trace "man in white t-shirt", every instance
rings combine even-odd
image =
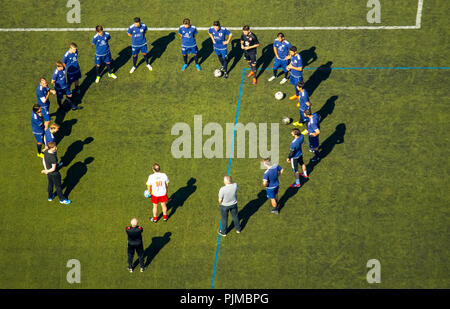
[[[161,203],[163,214],[163,220],[167,222],[167,209],[166,202],[168,202],[168,195],[167,197],[169,180],[166,174],[160,172],[160,165],[156,163],[152,166],[153,174],[149,175],[146,185],[147,185],[148,191],[151,195],[151,200],[153,204],[153,216],[150,220],[155,223],[157,222],[157,209],[158,203]]]

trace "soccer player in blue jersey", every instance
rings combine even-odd
[[[320,115],[316,113],[312,114],[310,109],[306,109],[304,113],[306,117],[309,121],[308,122],[307,127],[309,138],[309,146],[312,151],[315,155],[311,160],[312,162],[316,162],[320,160],[319,150],[318,152],[319,145],[320,123],[319,124],[320,119]]]
[[[38,157],[43,158],[44,156],[42,152],[42,146],[44,142],[43,135],[44,137],[44,121],[42,117],[42,109],[40,105],[39,104],[35,104],[32,109],[31,118],[31,123],[32,131],[34,135],[36,140],[37,154]]]
[[[182,67],[181,71],[184,71],[188,66],[188,53],[192,53],[195,61],[195,65],[198,71],[202,70],[198,63],[198,59],[197,55],[198,53],[198,49],[195,36],[198,34],[197,28],[190,24],[190,20],[187,18],[183,20],[183,25],[180,26],[178,32],[181,38],[182,46],[182,52],[184,63],[183,67]]]
[[[100,25],[96,25],[96,34],[93,38],[92,43],[95,47],[95,60],[96,70],[97,76],[95,82],[98,83],[100,79],[100,66],[104,63],[106,64],[108,71],[108,76],[114,79],[118,78],[113,72],[112,74],[111,65],[112,58],[108,41],[112,38],[109,33],[103,31],[103,27]]]
[[[280,82],[280,84],[284,84],[288,79],[287,79],[289,72],[287,68],[289,61],[289,50],[292,46],[285,38],[284,33],[278,33],[273,45],[275,60],[273,68],[273,76],[268,79],[269,82],[273,80],[277,77],[277,69],[282,68],[284,72],[284,78]]]
[[[56,92],[57,100],[59,107],[63,106],[62,105],[62,100],[66,95],[66,99],[71,106],[72,110],[77,110],[81,107],[76,106],[72,100],[71,101],[72,95],[69,85],[66,80],[66,75],[64,65],[62,61],[57,61],[56,64],[57,67],[54,72],[52,78],[52,83],[54,86]]]
[[[148,29],[146,25],[142,23],[139,17],[135,17],[134,22],[128,29],[128,36],[131,37],[132,54],[133,62],[133,66],[130,71],[131,74],[135,71],[137,64],[137,58],[140,51],[143,56],[146,63],[147,68],[152,72],[152,67],[149,63],[148,54],[147,41],[145,36]]]
[[[289,54],[288,59],[290,59],[290,62],[286,69],[291,72],[290,75],[290,82],[295,88],[296,94],[290,97],[289,99],[291,100],[295,100],[299,99],[299,91],[297,90],[297,86],[298,82],[303,81],[303,66],[301,57],[297,50],[296,46],[292,46],[289,50]]]
[[[304,141],[304,137],[298,129],[294,128],[291,132],[291,134],[294,138],[290,146],[290,152],[287,159],[287,162],[290,163],[295,177],[295,182],[289,186],[297,188],[301,186],[299,178],[300,174],[298,170],[298,165],[300,164],[303,172],[302,175],[304,178],[308,178],[306,169],[306,165],[304,164],[302,150],[302,145]]]
[[[72,42],[70,45],[69,50],[63,55],[62,61],[66,70],[67,74],[67,81],[70,87],[73,82],[75,86],[75,92],[79,94],[80,93],[79,84],[79,79],[82,77],[80,67],[78,61],[78,45]]]
[[[44,125],[45,129],[47,129],[50,122],[50,102],[49,98],[50,94],[56,94],[56,90],[51,90],[49,89],[47,80],[43,77],[42,77],[39,84],[36,89],[37,103],[42,109],[41,111],[43,119],[44,119]]]
[[[55,142],[55,139],[54,134],[58,132],[60,127],[57,123],[52,123],[46,131],[45,129],[44,136],[45,147],[47,150],[48,143],[51,142]]]
[[[299,107],[299,111],[300,117],[299,121],[293,123],[293,125],[302,127],[308,120],[305,116],[304,112],[311,109],[311,105],[307,91],[304,88],[304,83],[305,82],[301,81],[297,83],[297,89],[299,93],[299,103],[296,105]]]
[[[267,194],[267,198],[271,199],[272,208],[271,213],[278,214],[279,212],[277,205],[278,197],[279,182],[278,178],[284,171],[282,167],[276,164],[272,164],[269,158],[265,158],[263,164],[267,169],[264,173],[263,180],[263,184],[266,188]]]
[[[208,32],[211,39],[213,43],[213,47],[216,54],[222,66],[220,70],[224,72],[224,78],[228,78],[228,74],[227,67],[228,63],[227,54],[227,45],[230,41],[232,37],[232,33],[227,29],[225,27],[221,27],[219,21],[214,21],[212,27],[210,27]],[[225,38],[228,36],[228,39]]]

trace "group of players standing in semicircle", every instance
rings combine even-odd
[[[48,201],[54,200],[53,186],[55,186],[57,194],[62,204],[68,204],[72,202],[63,196],[61,186],[61,177],[58,170],[64,163],[57,160],[54,134],[58,131],[60,126],[56,123],[50,124],[50,94],[56,95],[59,108],[64,112],[68,110],[63,101],[64,95],[68,104],[72,110],[80,109],[72,98],[71,83],[75,85],[74,93],[81,94],[79,82],[82,75],[78,61],[78,49],[77,44],[71,43],[69,49],[64,55],[62,59],[57,61],[51,82],[55,89],[50,89],[45,78],[41,77],[40,82],[36,89],[37,104],[33,106],[31,116],[32,131],[36,139],[37,156],[43,159],[44,168],[41,172],[48,176]],[[300,119],[292,124],[300,127],[306,124],[308,128],[302,132],[298,129],[292,129],[293,140],[291,144],[291,151],[287,160],[291,165],[295,174],[296,182],[290,187],[300,187],[299,176],[308,177],[303,159],[301,147],[304,140],[303,135],[309,134],[309,143],[311,150],[316,155],[310,160],[315,161],[320,160],[318,149],[319,143],[319,114],[311,114],[311,104],[303,80],[303,66],[301,57],[296,47],[291,45],[285,38],[283,33],[278,33],[273,45],[275,60],[273,68],[273,75],[267,81],[273,81],[277,76],[277,70],[281,68],[285,73],[280,85],[288,81],[288,77],[296,92],[290,99],[298,101]],[[98,24],[92,43],[95,47],[95,60],[96,76],[95,83],[100,82],[101,66],[106,65],[109,77],[116,79],[117,77],[112,71],[111,64],[112,58],[109,45],[112,36]],[[136,71],[138,53],[142,54],[149,70],[154,70],[150,64],[146,37],[147,27],[137,16],[127,32],[131,40],[133,66],[129,73]],[[232,37],[232,33],[226,28],[221,26],[219,21],[214,21],[208,32],[213,44],[213,48],[221,65],[220,69],[224,78],[228,78],[228,68],[227,47]],[[198,59],[198,49],[196,41],[197,29],[186,17],[178,31],[181,41],[181,48],[184,64],[180,71],[184,71],[188,66],[188,55],[192,53],[197,71],[202,71]],[[253,84],[257,84],[257,48],[260,44],[256,35],[251,31],[249,25],[244,25],[240,40],[241,48],[244,52],[244,58],[249,64],[251,71],[247,77],[253,77]],[[298,173],[298,164],[302,167],[302,173]]]

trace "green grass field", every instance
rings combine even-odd
[[[171,153],[173,125],[181,121],[193,127],[194,115],[201,115],[204,123],[234,123],[243,69],[248,67],[242,56],[239,60],[239,44],[233,43],[230,77],[226,80],[212,76],[219,63],[209,44],[207,31],[200,31],[197,41],[202,57],[202,71],[198,73],[193,64],[183,73],[179,36],[173,31],[151,31],[147,34],[153,69],[151,73],[143,64],[131,75],[130,41],[125,31],[112,31],[111,49],[117,81],[104,75],[99,84],[93,83],[94,51],[91,42],[94,32],[0,32],[0,85],[3,108],[0,125],[3,141],[0,156],[0,214],[0,288],[140,288],[209,289],[212,283],[220,217],[217,194],[229,164],[229,158],[174,158]],[[286,169],[280,180],[280,199],[284,205],[279,216],[271,215],[262,184],[261,158],[233,158],[230,173],[239,185],[239,207],[244,230],[221,239],[214,280],[214,288],[288,288],[449,288],[449,151],[450,147],[449,70],[338,70],[343,67],[449,67],[449,2],[437,0],[425,0],[420,30],[351,30],[283,31],[287,39],[301,50],[308,63],[304,76],[309,88],[314,111],[322,114],[320,141],[323,158],[317,165],[308,164],[311,178],[297,191],[287,189],[294,178],[285,159],[289,151],[291,126],[279,125],[280,164]],[[188,1],[149,1],[138,5],[125,1],[81,1],[81,24],[67,24],[65,1],[30,2],[21,0],[12,5],[0,2],[0,28],[43,27],[94,27],[99,23],[106,27],[128,27],[136,14],[150,27],[178,27],[186,16],[198,27],[208,27],[218,18],[224,27],[259,26],[366,26],[367,1],[322,0],[310,1],[260,1],[248,14],[241,1],[200,1],[194,6]],[[66,163],[61,173],[71,205],[62,207],[57,200],[50,203],[46,200],[47,183],[30,128],[30,111],[36,100],[35,89],[42,75],[50,80],[52,72],[72,41],[79,45],[83,93],[79,111],[64,114],[56,113],[56,97],[51,97],[53,118],[63,126],[59,134],[58,155]],[[282,116],[298,117],[297,107],[287,99],[276,101],[272,96],[277,90],[292,95],[292,85],[267,81],[272,71],[260,69],[261,75],[257,86],[244,79],[238,121],[242,123],[279,123]],[[169,206],[169,222],[150,223],[151,203],[142,196],[153,162],[158,162],[171,181],[169,191],[174,201]],[[137,217],[144,229],[144,240],[149,266],[144,273],[127,273],[125,228],[132,217]],[[416,25],[417,0],[381,0],[381,26]],[[270,52],[277,30],[254,30],[261,44],[258,53],[261,68],[271,68],[273,61]],[[381,284],[368,284],[366,262],[377,258],[381,264]],[[69,284],[66,278],[70,258],[81,261],[81,284]],[[306,163],[312,157],[304,144]],[[241,31],[233,30],[233,39],[240,38]],[[316,70],[329,64],[330,70]]]

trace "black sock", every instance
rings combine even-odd
[[[109,74],[113,73],[111,71],[111,65],[110,64],[106,64],[108,71]]]
[[[96,66],[96,75],[99,76],[100,76],[100,66]]]
[[[222,67],[224,67],[224,58],[223,58],[220,56],[218,56],[219,62],[220,62]]]
[[[187,55],[183,55],[183,59],[185,64],[187,64],[188,55],[186,54]]]
[[[133,55],[133,67],[136,67],[137,63],[137,55],[135,58]]]
[[[315,157],[320,158],[319,153],[319,151],[318,150],[314,150]]]
[[[295,87],[296,95],[297,96],[299,96],[299,89],[298,91],[297,87]]]
[[[196,53],[194,56],[195,64],[198,64],[198,57]]]
[[[255,66],[251,66],[251,69],[253,72],[256,79],[257,70],[256,69],[256,64]]]
[[[228,62],[227,58],[223,58],[223,62],[224,72],[227,73],[227,66]]]
[[[43,153],[42,152],[42,144],[36,144],[37,146],[38,155],[39,154]]]
[[[277,77],[277,69],[273,70],[273,76],[276,77]]]
[[[287,72],[284,72],[284,78],[287,79],[288,77],[289,71],[285,71]]]
[[[148,54],[145,54],[144,57],[144,59],[147,65],[149,64],[149,59]]]

